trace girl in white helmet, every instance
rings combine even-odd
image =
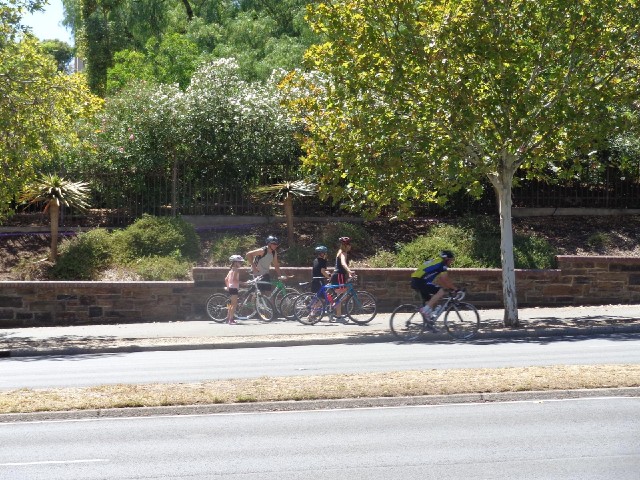
[[[230,296],[230,301],[228,309],[227,320],[227,324],[236,324],[234,316],[238,301],[239,275],[239,268],[244,262],[243,256],[237,255],[232,255],[229,259],[231,266],[229,271],[225,279],[225,283],[226,289]]]

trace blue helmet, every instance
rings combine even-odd
[[[315,248],[315,253],[317,254],[326,253],[324,254],[328,253],[328,249],[326,246],[320,245]]]

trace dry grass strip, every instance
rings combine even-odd
[[[423,370],[379,373],[287,377],[265,377],[254,379],[223,380],[184,384],[110,385],[82,388],[40,389],[23,389],[0,392],[0,413],[27,413],[31,412],[136,407],[170,406],[293,400],[336,399],[502,392],[587,389],[640,386],[640,365],[590,365],[562,366],[486,369]]]

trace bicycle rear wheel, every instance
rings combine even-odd
[[[390,317],[390,329],[394,336],[403,341],[407,342],[414,341],[420,338],[424,330],[424,319],[419,311],[419,307],[413,304],[403,304],[395,308]]]
[[[444,319],[444,325],[449,335],[453,338],[463,340],[467,340],[473,338],[477,333],[480,323],[480,317],[478,312],[474,306],[468,303],[458,302],[460,303],[452,303],[446,313]]]
[[[273,304],[269,298],[263,295],[256,295],[256,313],[258,318],[263,321],[271,321],[276,317],[276,313]]]
[[[347,302],[346,311],[349,318],[355,323],[359,325],[366,325],[376,316],[377,310],[375,298],[370,293],[363,291],[354,292]]]
[[[324,316],[326,308],[326,302],[322,299],[318,299],[315,293],[303,293],[296,298],[293,309],[295,318],[301,323],[307,325],[312,325],[320,321],[323,316]]]
[[[295,320],[295,313],[294,309],[295,301],[300,294],[296,291],[287,294],[281,298],[279,303],[277,307],[276,307],[279,312],[281,317],[287,320]]]
[[[228,313],[229,295],[218,293],[210,295],[206,302],[206,312],[209,318],[216,322],[221,323],[225,322],[227,318]]]

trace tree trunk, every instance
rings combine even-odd
[[[287,196],[284,200],[284,209],[287,226],[287,231],[288,245],[289,247],[293,246],[295,242],[294,235],[294,225],[293,204],[293,200],[291,196]]]
[[[53,263],[56,261],[58,252],[57,251],[58,240],[59,224],[59,217],[60,203],[58,199],[54,197],[49,203],[48,207],[50,218],[50,232],[51,234],[50,259]]]
[[[501,254],[504,312],[504,326],[514,328],[519,326],[516,286],[513,244],[512,211],[512,191],[513,175],[515,168],[507,168],[497,176],[490,177],[498,198],[501,233]]]

